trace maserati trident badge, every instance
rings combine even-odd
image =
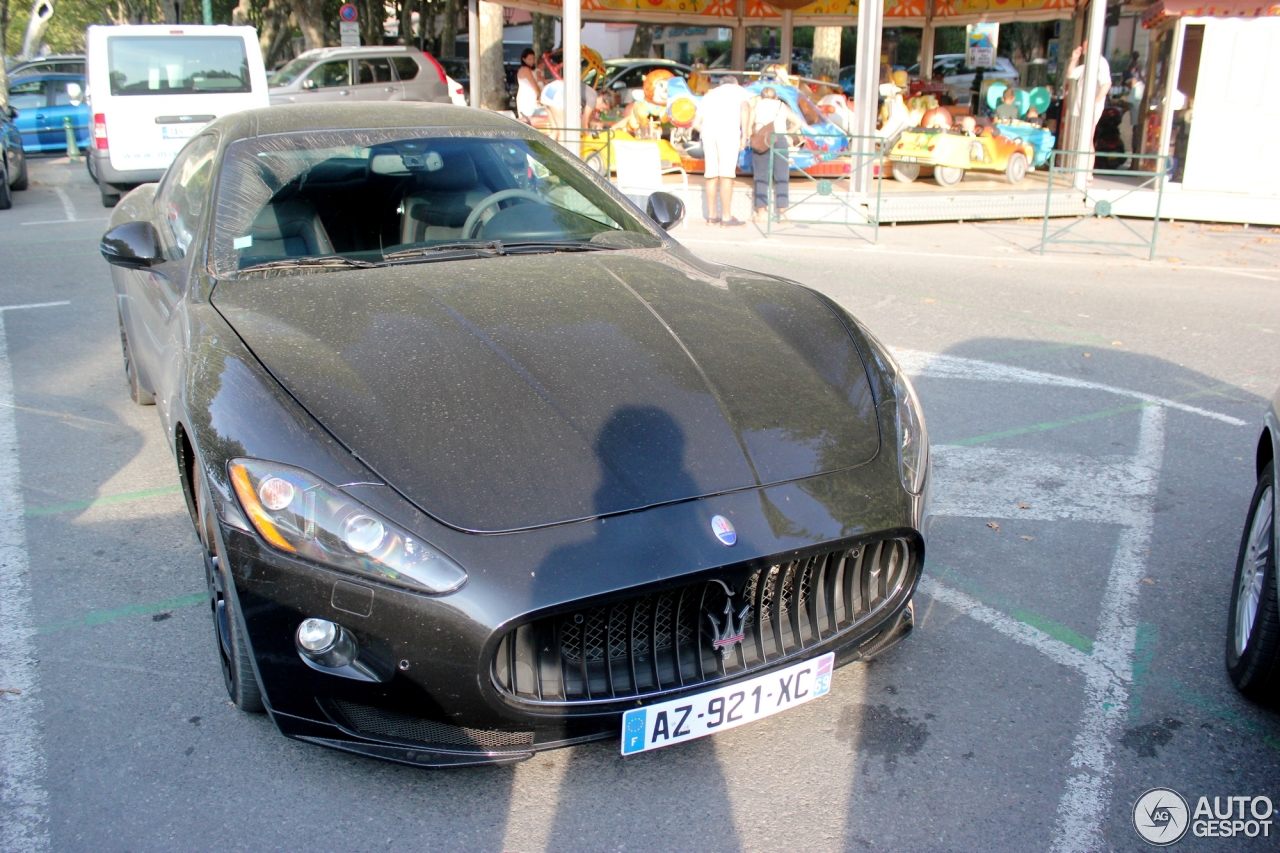
[[[734,608],[735,596],[731,588],[721,581],[717,581],[725,590],[728,595],[723,612],[723,624],[713,612],[706,615],[711,624],[712,647],[722,656],[731,654],[735,647],[745,638],[745,619],[751,606],[745,603],[735,615]]]
[[[715,515],[711,520],[711,524],[712,530],[717,538],[726,546],[733,546],[736,542],[736,532],[732,523],[727,519],[720,515]]]

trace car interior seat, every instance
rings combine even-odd
[[[474,161],[464,149],[446,149],[437,152],[440,156],[440,164],[437,168],[415,173],[413,182],[403,199],[401,242],[405,244],[461,238],[462,227],[474,206],[491,194],[480,182]]]
[[[245,235],[253,240],[241,250],[240,267],[273,259],[333,254],[334,248],[320,218],[310,203],[297,197],[286,201],[268,204],[259,213]]]

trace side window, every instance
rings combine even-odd
[[[84,102],[83,85],[76,81],[55,81],[53,85],[53,93],[52,106],[79,106]]]
[[[400,81],[407,81],[415,78],[419,72],[419,65],[412,58],[405,56],[399,56],[392,59],[396,71]]]
[[[18,111],[45,108],[48,104],[45,89],[45,82],[41,79],[14,84],[9,91],[9,105]]]
[[[346,86],[351,85],[350,66],[349,60],[332,60],[321,64],[308,75],[307,80],[319,88]]]
[[[363,85],[368,84],[388,83],[392,81],[392,74],[389,60],[383,56],[375,58],[358,60],[358,82]]]
[[[189,144],[170,167],[156,199],[157,210],[164,219],[180,258],[186,254],[205,208],[207,195],[213,173],[213,167],[217,149],[217,138],[211,135],[203,135]]]

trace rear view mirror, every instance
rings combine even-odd
[[[100,246],[101,253],[109,264],[128,269],[149,268],[164,261],[158,233],[151,223],[134,221],[122,224],[109,231],[103,236]]]
[[[650,195],[646,207],[646,212],[663,230],[668,230],[681,222],[685,214],[685,206],[682,200],[676,196],[665,192],[656,192]]]

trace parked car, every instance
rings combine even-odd
[[[86,60],[84,55],[78,54],[52,54],[16,64],[7,70],[7,74],[11,81],[15,78],[36,74],[59,73],[85,75],[86,71]]]
[[[113,207],[123,192],[139,184],[158,181],[183,145],[217,116],[268,104],[266,77],[256,30],[252,27],[209,26],[185,25],[90,26],[87,31],[87,85],[93,124],[90,171],[97,181],[103,206]]]
[[[1256,484],[1250,503],[1236,564],[1228,612],[1226,644],[1226,666],[1230,679],[1243,694],[1256,701],[1280,708],[1280,587],[1277,576],[1277,556],[1276,497],[1280,483],[1277,479],[1277,454],[1280,448],[1280,392],[1276,392],[1266,413],[1255,453]]]
[[[469,94],[470,70],[468,58],[449,57],[437,59],[449,79],[453,80],[462,91],[463,105],[469,104]],[[450,82],[449,89],[452,102],[458,106],[454,90],[454,85]]]
[[[699,260],[667,235],[685,214],[680,198],[655,191],[642,212],[562,146],[520,122],[481,110],[378,103],[251,110],[219,119],[186,146],[161,183],[137,188],[115,209],[101,244],[117,292],[125,373],[134,400],[157,406],[201,545],[215,653],[232,702],[245,711],[268,711],[281,733],[324,746],[419,766],[505,763],[586,739],[618,738],[625,754],[692,740],[826,694],[833,666],[873,657],[911,632],[911,600],[924,564],[929,445],[918,399],[890,352],[835,301],[790,281]]]
[[[855,89],[856,79],[856,65],[848,65],[840,68],[837,77],[837,81],[845,95],[849,98],[854,98],[856,95]]]
[[[969,89],[972,85],[977,69],[965,65],[965,53],[943,54],[934,57],[934,77],[940,72],[946,85],[960,89]],[[982,69],[985,81],[1002,80],[1010,86],[1018,86],[1021,76],[1008,57],[996,57],[997,67]],[[907,69],[909,74],[918,77],[920,73],[920,64],[916,63]]]
[[[434,58],[411,47],[399,46],[372,47],[320,48],[304,52],[272,75],[269,81],[271,104],[312,103],[331,101],[424,101],[442,103],[452,102],[446,72]]]
[[[0,209],[9,209],[12,204],[11,191],[27,190],[29,183],[27,165],[20,134],[13,121],[19,112],[10,105],[0,110]]]
[[[87,149],[91,140],[91,115],[85,92],[85,79],[83,74],[42,74],[24,77],[12,83],[9,89],[10,105],[20,112],[15,122],[22,135],[23,149],[29,153],[65,150],[67,146],[64,120],[71,118],[77,144],[82,150]]]
[[[582,77],[586,84],[598,90],[608,90],[615,93],[622,105],[631,104],[634,91],[643,87],[644,78],[650,72],[660,69],[667,70],[679,77],[687,79],[692,72],[692,68],[688,65],[670,60],[649,58],[651,59],[617,59],[605,61],[606,72],[603,81],[599,80],[595,70],[588,70]]]

